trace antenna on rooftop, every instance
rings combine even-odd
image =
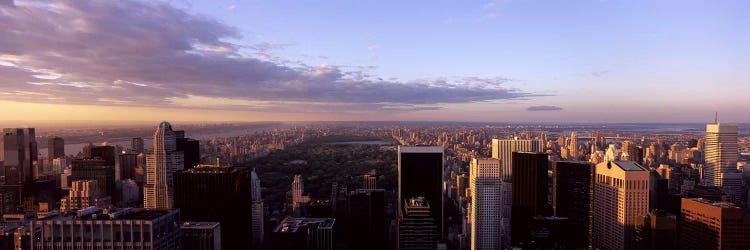
[[[718,112],[715,112],[715,124],[716,124],[720,123],[718,121]]]

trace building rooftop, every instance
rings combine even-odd
[[[418,207],[424,207],[429,208],[429,204],[428,203],[425,199],[424,197],[417,197],[415,198],[409,198],[405,200],[406,206],[407,207],[415,208]]]
[[[287,216],[284,220],[281,221],[274,231],[274,232],[279,233],[296,233],[298,230],[306,228],[309,224],[318,224],[318,228],[323,229],[332,229],[335,223],[335,218],[307,218],[303,217],[297,218]]]
[[[184,222],[181,226],[182,229],[213,229],[220,226],[220,222]]]
[[[441,146],[423,146],[419,145],[421,146],[399,146],[398,149],[400,153],[443,153],[445,149]]]
[[[647,169],[641,166],[634,162],[630,161],[613,161],[612,164],[621,168],[622,170],[627,171],[648,171]]]
[[[50,214],[49,216],[38,219],[41,221],[46,220],[153,220],[178,210],[156,209],[141,209],[143,208],[134,209],[126,208],[128,209],[107,210],[103,210],[96,207],[91,207],[83,209],[70,211],[64,213]]]
[[[216,167],[213,165],[209,166],[211,167],[197,167],[189,169],[182,171],[182,173],[233,173],[238,172],[242,170],[242,168],[234,167]]]
[[[717,202],[702,198],[685,198],[687,199],[698,202],[717,207],[722,208],[732,208],[741,209],[733,203],[729,202]]]

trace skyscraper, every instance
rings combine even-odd
[[[12,185],[21,186],[25,184],[30,186],[33,182],[33,166],[38,157],[37,152],[37,145],[35,137],[35,128],[5,128],[3,131],[3,156],[4,168],[5,181],[6,185]]]
[[[62,213],[34,220],[30,220],[27,226],[35,237],[29,237],[30,247],[25,249],[60,249],[64,246],[68,249],[121,249],[144,250],[169,250],[180,249],[180,210],[156,210],[142,209],[104,210],[94,207],[77,211],[76,213]]]
[[[578,148],[578,139],[577,134],[574,130],[571,134],[570,139],[570,143],[569,148],[570,156],[572,159],[577,160],[579,159]]]
[[[706,131],[705,154],[705,162],[703,174],[703,182],[707,185],[722,187],[724,185],[723,178],[724,174],[737,172],[738,148],[738,129],[737,125],[729,124],[707,124]]]
[[[65,157],[64,144],[64,139],[60,137],[53,137],[48,139],[48,160],[52,160],[56,158]]]
[[[96,180],[100,192],[111,197],[119,197],[116,193],[115,171],[114,166],[108,165],[105,160],[97,159],[74,159],[71,164],[71,174],[69,179],[70,181],[85,180]]]
[[[681,213],[678,234],[679,232],[679,249],[750,249],[750,215],[744,212],[742,208],[735,206],[734,204],[721,202],[713,202],[702,199],[693,199],[683,198],[681,202]]]
[[[364,189],[376,189],[377,187],[377,176],[376,171],[377,170],[373,169],[372,170],[368,172],[363,175],[363,184]]]
[[[189,169],[195,167],[200,164],[200,145],[198,140],[193,139],[185,137],[185,131],[175,131],[176,141],[176,147],[177,151],[183,152],[184,158],[184,163],[183,161],[184,169]]]
[[[424,197],[409,198],[404,200],[402,205],[403,209],[399,222],[398,237],[398,250],[410,250],[437,249],[437,245],[440,239],[438,232],[438,221],[434,219],[430,205]]]
[[[137,155],[138,154],[144,153],[144,141],[142,137],[136,137],[131,139],[131,145],[130,149],[134,151]]]
[[[502,182],[500,160],[492,158],[486,159],[475,159],[470,162],[470,174],[469,181],[472,192],[471,199],[471,237],[470,244],[472,250],[495,249],[502,249],[502,217],[498,215],[498,211],[502,211],[502,199],[501,186]]]
[[[115,159],[116,159],[114,146],[106,145],[102,145],[100,146],[94,146],[90,147],[90,153],[87,157],[91,159],[100,159],[105,160],[107,165],[110,166],[115,167]]]
[[[502,218],[502,227],[503,237],[503,241],[504,247],[509,247],[511,240],[511,232],[512,196],[512,179],[513,163],[512,152],[542,152],[544,149],[544,143],[537,140],[523,140],[516,138],[512,139],[492,139],[492,158],[500,159],[501,163],[501,174],[503,181],[501,190],[502,194],[502,209],[499,214]],[[565,138],[562,138],[562,145],[565,145]]]
[[[634,241],[636,216],[648,213],[649,193],[649,171],[635,162],[620,162],[612,161],[600,163],[596,166],[596,172],[593,201],[594,206],[593,229],[593,247],[603,249],[631,249]]]
[[[547,206],[548,178],[547,172],[548,166],[548,155],[544,153],[532,152],[512,152],[513,172],[512,189],[517,191],[512,193],[511,245],[516,246],[523,246],[529,244],[533,220],[537,216],[548,216]]]
[[[252,239],[251,230],[252,198],[250,175],[246,168],[232,167],[198,167],[175,173],[174,186],[174,207],[180,209],[182,219],[188,221],[219,222],[221,226],[221,237],[222,245],[229,247],[236,246],[251,246]]]
[[[443,236],[443,217],[444,211],[443,200],[443,161],[444,149],[439,146],[398,146],[398,168],[399,174],[398,178],[399,192],[398,196],[400,213],[404,212],[403,203],[407,199],[418,197],[424,197],[425,202],[430,205],[430,213],[438,227],[438,235]]]
[[[348,235],[349,249],[375,250],[386,249],[386,230],[385,203],[385,191],[382,189],[358,189],[352,192],[349,198],[349,226]]]
[[[251,222],[252,240],[252,244],[254,249],[263,249],[265,233],[264,235],[264,203],[261,194],[261,189],[260,180],[257,174],[253,168],[251,175],[251,196],[252,208]]]
[[[332,218],[301,218],[285,217],[271,233],[271,250],[288,250],[292,249],[313,250],[336,250],[334,228],[336,220]]]
[[[310,200],[310,196],[304,196],[304,181],[301,175],[295,175],[294,178],[291,189],[292,196],[291,205],[292,213],[297,217],[302,217],[304,214],[304,207]]]
[[[522,140],[517,138],[515,139],[492,139],[492,158],[501,159],[502,171],[501,173],[504,181],[511,181],[513,172],[513,163],[512,152],[542,152],[544,149],[544,143],[538,140]]]
[[[572,233],[571,246],[580,249],[589,247],[591,237],[590,232],[591,221],[593,207],[591,201],[593,190],[593,180],[595,168],[591,163],[584,161],[558,161],[553,163],[553,216],[568,218],[569,229]]]
[[[144,208],[157,208],[168,209],[173,207],[174,182],[173,177],[174,173],[183,169],[184,165],[184,156],[182,152],[176,150],[176,138],[171,126],[168,122],[162,122],[154,133],[153,144],[153,152],[147,155],[146,178],[146,183],[144,187]]]
[[[221,250],[221,241],[220,237],[221,233],[221,225],[217,222],[184,222],[181,226],[182,235],[181,240],[182,250]]]
[[[60,200],[61,204],[60,210],[63,212],[70,210],[75,210],[87,208],[91,206],[95,206],[100,208],[104,208],[112,204],[110,197],[100,190],[96,180],[78,180],[71,183],[71,189],[68,196],[63,198]]]

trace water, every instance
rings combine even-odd
[[[226,131],[191,134],[188,132],[185,136],[193,139],[204,140],[208,140],[220,137],[233,137],[265,130],[270,128],[252,128],[250,129],[238,129]],[[131,138],[115,138],[105,141],[91,141],[95,145],[103,145],[103,144],[115,146],[121,146],[124,148],[129,148],[131,143]],[[65,155],[75,155],[82,151],[85,146],[89,144],[88,142],[84,143],[65,144]],[[144,148],[148,149],[153,148],[153,138],[148,137],[144,137]],[[38,151],[40,155],[47,155],[47,148],[42,148],[41,144]],[[47,143],[38,141],[38,143]]]

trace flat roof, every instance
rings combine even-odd
[[[304,217],[296,218],[288,216],[281,221],[274,231],[274,232],[279,233],[293,233],[297,232],[300,228],[305,227],[309,224],[319,224],[318,228],[328,229],[332,228],[335,222],[335,218],[308,218]]]
[[[89,220],[153,220],[166,215],[177,210],[159,209],[142,209],[144,208],[131,209],[111,210],[107,213],[101,209],[91,207],[86,209],[76,210],[50,216],[39,219],[40,221],[47,220],[53,221],[54,220],[82,220],[80,221]],[[79,212],[89,210],[81,216],[78,216]]]
[[[646,171],[648,170],[643,167],[634,162],[630,161],[613,161],[612,163],[625,171]]]
[[[398,149],[400,153],[444,153],[444,148],[441,146],[398,146]]]
[[[220,224],[219,222],[184,222],[181,226],[181,228],[186,229],[186,228],[193,229],[213,229],[221,225]]]

